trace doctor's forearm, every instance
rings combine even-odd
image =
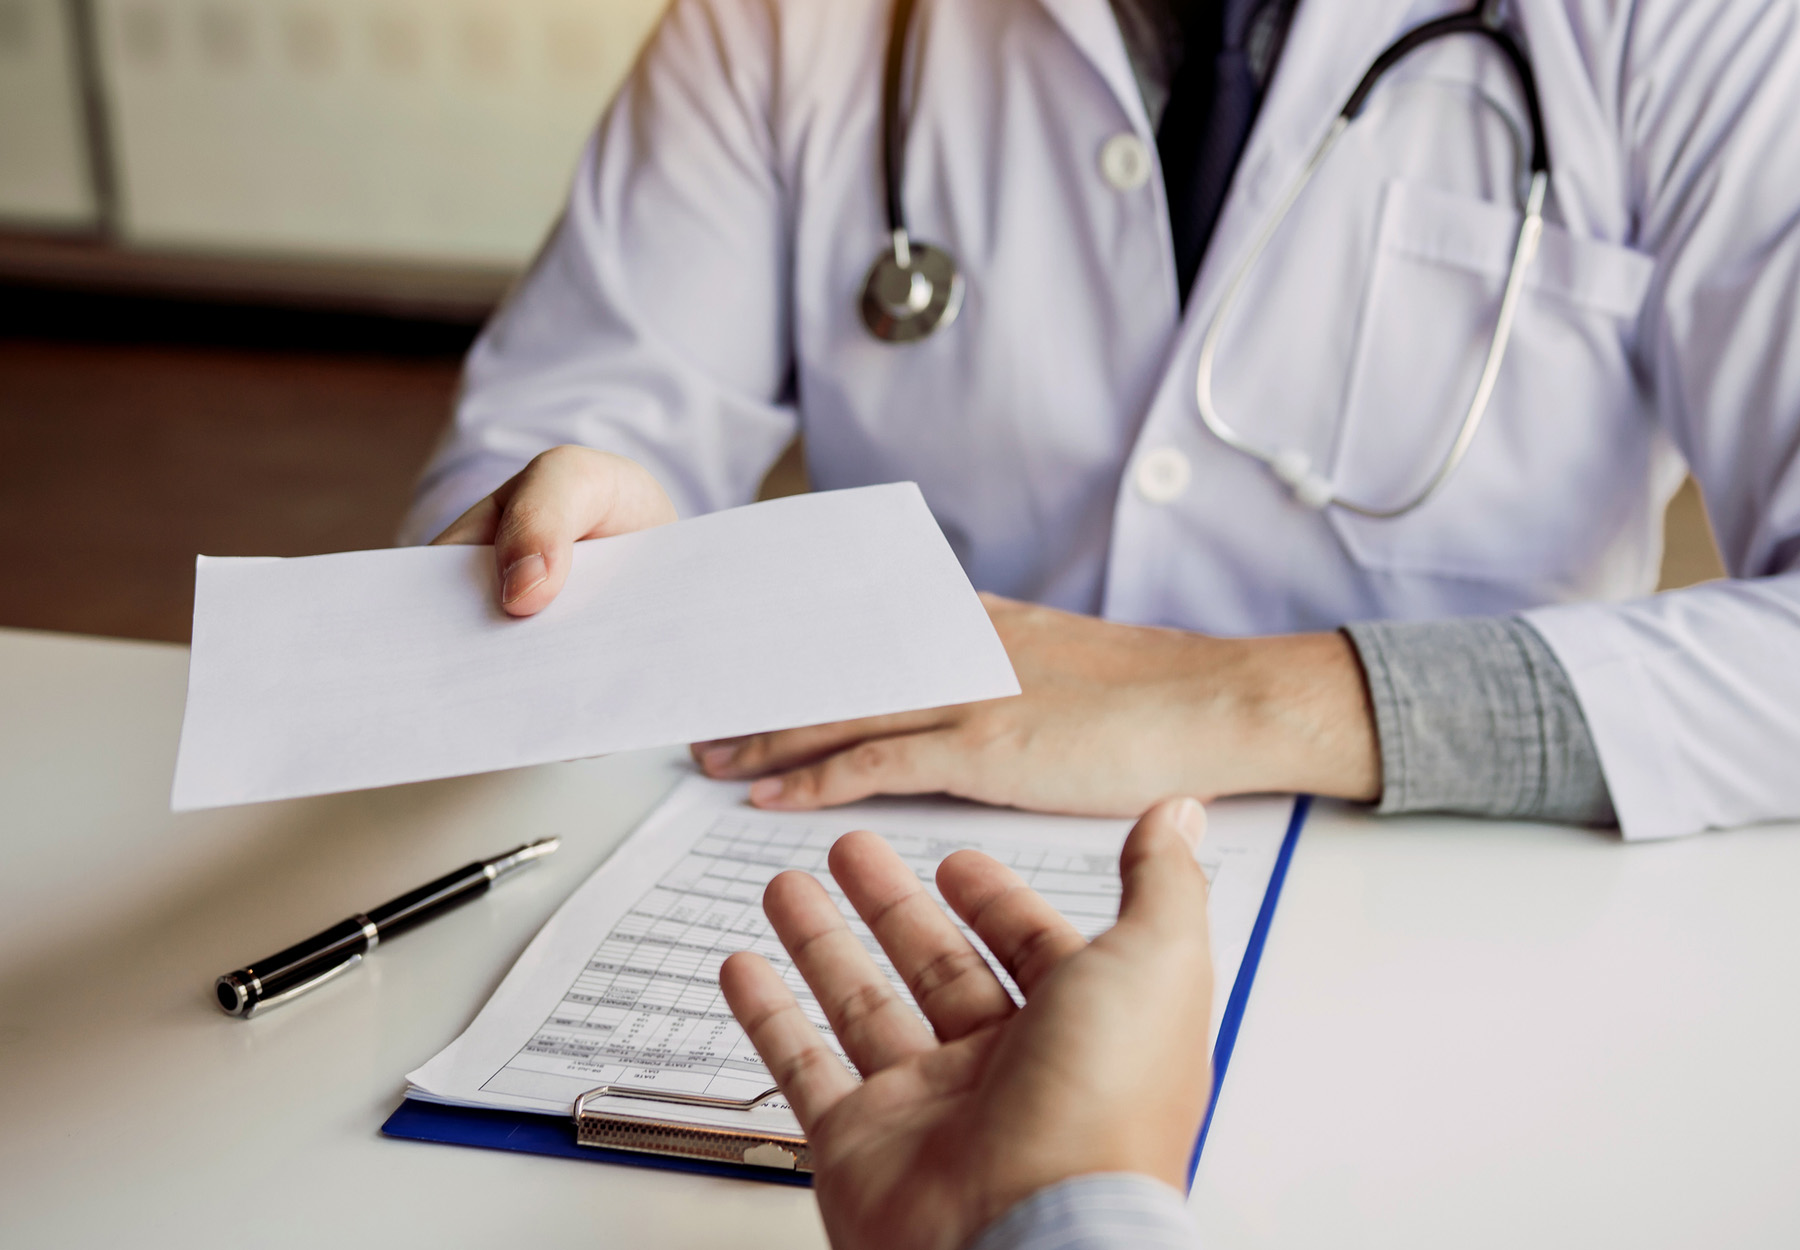
[[[986,595],[985,601],[1023,689],[1016,697],[695,745],[695,760],[714,778],[753,780],[751,802],[772,809],[806,810],[852,802],[875,794],[944,792],[986,803],[1091,816],[1133,817],[1161,798],[1297,791],[1367,801],[1379,797],[1381,777],[1374,718],[1354,650],[1343,634],[1331,633],[1233,639],[1118,623]]]
[[[1194,743],[1218,746],[1223,736],[1229,757],[1196,761],[1199,775],[1190,790],[1201,795],[1272,792],[1297,792],[1364,801],[1381,797],[1382,773],[1377,724],[1355,649],[1342,633],[1323,633],[1226,640],[1191,634],[1197,664],[1184,684]]]

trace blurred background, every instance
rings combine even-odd
[[[0,0],[0,625],[186,641],[195,553],[290,555],[387,545],[453,396],[461,353],[553,223],[580,147],[661,11],[665,0]],[[1671,507],[1667,585],[1718,575],[1716,551],[1691,484]],[[795,447],[771,475],[768,494],[804,488],[804,467]]]

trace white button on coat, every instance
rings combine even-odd
[[[1146,500],[1158,504],[1172,503],[1182,495],[1191,480],[1192,472],[1189,458],[1177,448],[1165,447],[1150,451],[1138,461],[1135,476],[1136,488]]]
[[[1141,188],[1148,180],[1151,169],[1151,155],[1145,143],[1133,133],[1121,133],[1112,137],[1102,146],[1100,154],[1100,168],[1107,182],[1119,191],[1131,191]]]

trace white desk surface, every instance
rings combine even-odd
[[[186,671],[182,648],[0,631],[0,1246],[460,1246],[803,1247],[823,1244],[808,1190],[381,1138],[377,1128],[400,1097],[403,1074],[441,1047],[471,1018],[539,924],[676,780],[680,754],[660,752],[359,794],[173,817],[166,808]],[[1636,848],[1588,831],[1434,819],[1386,821],[1323,805],[1301,838],[1195,1191],[1209,1250],[1261,1247],[1800,1246],[1800,828],[1766,828]],[[224,1018],[210,1001],[211,977],[444,870],[549,831],[564,835],[565,849],[545,866],[391,944],[359,970],[301,1002],[247,1023]]]

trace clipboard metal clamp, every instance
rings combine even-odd
[[[662,1118],[598,1112],[588,1104],[603,1099],[628,1099],[717,1110],[750,1111],[780,1095],[775,1086],[750,1097],[740,1099],[607,1083],[585,1092],[574,1101],[573,1117],[578,1145],[811,1173],[810,1149],[804,1135],[748,1131],[715,1126],[700,1126]]]

